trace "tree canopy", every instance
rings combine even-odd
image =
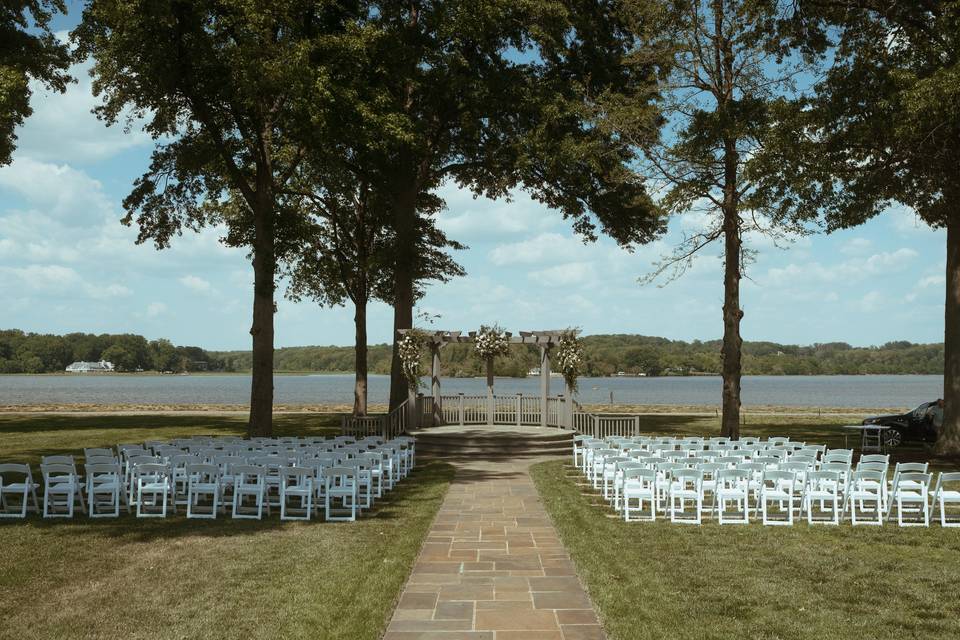
[[[70,60],[69,51],[65,43],[59,42],[50,29],[50,20],[55,12],[66,12],[64,0],[6,0],[0,8],[0,166],[10,163],[17,137],[14,130],[33,112],[29,101],[32,95],[30,82],[35,81],[55,91],[64,92],[70,79],[67,73]]]

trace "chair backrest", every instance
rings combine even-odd
[[[866,471],[877,472],[886,475],[888,467],[886,463],[876,462],[868,462],[864,463],[862,462],[857,465],[856,471]]]
[[[41,463],[41,473],[46,484],[53,482],[76,481],[77,477],[77,472],[74,464],[70,463],[52,463]]]
[[[825,452],[822,457],[822,462],[847,462],[852,463],[853,454],[853,450],[847,449],[832,449]]]
[[[806,490],[835,493],[839,493],[843,480],[839,471],[827,471],[821,470],[819,471],[810,471],[806,473]]]
[[[654,470],[640,467],[634,468],[633,467],[624,469],[623,474],[624,481],[639,481],[645,486],[647,486],[655,481],[656,477],[656,473]]]
[[[865,454],[860,457],[858,462],[858,466],[865,463],[882,463],[889,466],[889,454]]]
[[[929,463],[905,463],[897,462],[894,470],[895,474],[910,473],[916,472],[917,473],[927,473],[929,468]]]
[[[230,472],[234,477],[236,483],[247,485],[261,485],[265,483],[266,471],[264,467],[253,464],[243,463],[231,465]]]
[[[280,473],[283,483],[287,486],[306,486],[315,476],[315,470],[307,467],[291,466],[287,466],[280,469]]]
[[[792,489],[796,480],[796,476],[794,472],[783,470],[776,470],[768,469],[763,471],[762,480],[763,484],[767,487]]]
[[[84,467],[88,483],[95,486],[107,482],[115,482],[120,483],[122,472],[121,468],[118,462],[114,461],[109,462],[87,463]]]
[[[94,456],[108,457],[114,457],[115,455],[114,451],[110,448],[84,448],[84,457],[87,458]]]
[[[32,482],[32,476],[29,464],[9,463],[0,464],[0,483],[5,484],[12,484],[17,481]],[[12,477],[16,479],[12,482],[3,476]]]
[[[921,472],[901,472],[895,477],[894,481],[893,490],[896,491],[903,485],[908,483],[915,484],[920,484],[922,487],[920,491],[926,497],[927,490],[931,487],[932,474]]]
[[[671,475],[674,482],[679,484],[684,488],[690,487],[695,488],[699,488],[704,478],[703,470],[686,468],[673,471]]]
[[[877,470],[863,469],[858,469],[851,474],[850,481],[851,486],[862,491],[866,490],[875,491],[879,494],[885,481],[885,473]]]
[[[221,471],[219,466],[215,464],[195,463],[187,463],[184,468],[186,476],[193,482],[208,484],[216,483],[221,475]]]
[[[145,463],[135,466],[133,470],[134,478],[139,479],[146,479],[149,481],[159,481],[169,476],[169,468],[166,464],[160,463]]]
[[[722,469],[717,472],[716,480],[719,487],[728,488],[740,488],[745,489],[748,481],[751,475],[750,471],[739,469]]]
[[[48,456],[43,456],[41,460],[41,465],[68,464],[75,467],[75,461],[73,455],[52,455]]]

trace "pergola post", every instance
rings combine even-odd
[[[494,360],[492,356],[486,357],[486,372],[487,394],[487,425],[494,425],[495,402],[494,391]]]
[[[550,351],[551,343],[540,345],[541,355],[540,371],[541,379],[541,418],[540,422],[542,427],[547,427],[548,405],[548,400],[550,388]]]
[[[441,384],[440,379],[441,373],[440,350],[442,343],[432,342],[430,346],[432,354],[431,372],[433,405],[432,412],[432,426],[440,426],[442,423],[442,415]]]

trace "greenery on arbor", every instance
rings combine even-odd
[[[518,185],[571,220],[576,230],[589,237],[599,228],[625,244],[648,241],[664,229],[659,213],[637,176],[628,168],[634,154],[622,141],[592,125],[588,100],[614,87],[637,96],[637,101],[652,101],[651,83],[624,72],[616,64],[635,40],[622,30],[605,3],[491,0],[466,3],[385,0],[372,3],[363,31],[366,46],[356,52],[355,76],[367,82],[356,93],[359,117],[349,113],[345,119],[362,123],[362,130],[373,139],[385,182],[396,249],[393,267],[394,332],[412,327],[418,267],[417,236],[420,197],[450,182],[487,197],[503,197]],[[392,363],[391,405],[396,406],[408,396],[399,353],[395,346]]]
[[[944,387],[945,410],[938,448],[943,453],[960,454],[960,27],[960,1],[888,2],[881,0],[810,0],[802,3],[792,21],[804,28],[797,33],[816,35],[828,29],[835,39],[832,45],[833,63],[815,87],[815,95],[784,103],[777,114],[780,137],[772,140],[757,164],[766,182],[764,195],[778,206],[780,215],[787,220],[819,219],[829,231],[855,226],[887,209],[893,203],[904,205],[932,227],[947,228]]]
[[[67,72],[70,60],[68,48],[64,43],[59,42],[49,28],[51,18],[55,12],[66,12],[64,0],[6,0],[0,10],[0,167],[10,162],[17,137],[14,129],[33,113],[29,102],[32,95],[30,82],[35,81],[53,90],[63,92],[70,78]]]
[[[150,166],[124,202],[128,224],[135,218],[140,230],[138,242],[152,240],[161,249],[183,230],[224,224],[226,244],[249,247],[254,274],[252,333],[253,360],[249,427],[251,435],[270,435],[272,427],[275,280],[278,261],[302,221],[297,209],[283,199],[282,192],[304,158],[304,132],[326,131],[323,115],[334,97],[324,87],[336,73],[336,61],[344,45],[345,24],[354,18],[349,5],[301,0],[278,0],[268,3],[235,0],[87,0],[81,25],[77,29],[78,55],[93,58],[94,91],[104,99],[95,112],[112,125],[130,108],[133,116],[146,118],[145,128],[157,141]]]
[[[652,183],[662,185],[659,203],[671,213],[697,214],[693,229],[644,281],[649,282],[666,273],[669,279],[678,277],[706,247],[723,242],[724,271],[723,338],[721,372],[723,377],[721,434],[738,437],[742,362],[740,283],[752,254],[747,242],[751,233],[786,239],[803,228],[771,218],[753,197],[755,185],[749,174],[751,159],[769,136],[770,107],[784,94],[794,90],[794,81],[812,59],[805,51],[794,49],[779,27],[787,3],[779,0],[698,0],[662,3],[664,20],[660,23],[659,41],[672,57],[672,65],[662,84],[662,107],[666,123],[659,135],[652,135],[645,120],[637,120],[635,104],[614,94],[609,101],[605,124],[643,150],[645,162],[642,170]],[[627,1],[627,16],[631,8],[647,5],[647,0]],[[647,53],[641,49],[634,55],[645,62]],[[633,29],[650,29],[645,22]]]

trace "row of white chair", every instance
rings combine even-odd
[[[809,523],[822,521],[837,524],[846,516],[854,524],[881,524],[896,513],[900,526],[929,525],[932,508],[939,508],[941,526],[960,526],[954,514],[948,513],[948,506],[960,504],[960,473],[941,473],[934,484],[926,463],[897,463],[892,480],[888,480],[889,455],[862,456],[856,468],[852,466],[852,450],[814,450],[797,442],[788,456],[765,455],[785,444],[782,438],[773,443],[755,441],[744,445],[745,455],[711,455],[707,450],[681,449],[684,440],[660,438],[613,438],[603,439],[578,438],[574,446],[574,461],[590,482],[624,518],[631,521],[633,512],[648,513],[643,519],[655,520],[659,512],[675,522],[701,523],[706,504],[719,523],[749,522],[751,514],[761,513],[763,524],[793,524],[795,515],[805,515]],[[732,516],[728,506],[736,507]]]
[[[179,505],[185,506],[187,518],[213,518],[229,509],[233,518],[259,517],[279,506],[281,519],[307,519],[322,510],[327,520],[352,520],[409,474],[416,462],[414,438],[402,437],[387,441],[374,437],[359,439],[340,437],[329,440],[315,438],[241,441],[237,438],[200,438],[167,442],[153,441],[138,445],[120,445],[115,452],[112,448],[85,449],[84,475],[80,474],[72,456],[46,456],[42,462],[43,489],[42,512],[44,517],[73,517],[76,505],[91,517],[118,517],[122,506],[142,517],[163,517]],[[0,517],[25,517],[29,511],[40,511],[39,487],[28,464],[4,464],[0,466]]]

